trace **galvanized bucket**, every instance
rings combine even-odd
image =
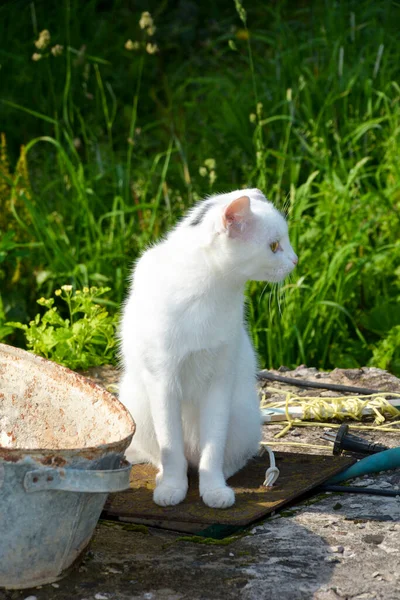
[[[129,487],[130,464],[123,462],[123,455],[131,441],[135,427],[131,416],[118,400],[99,386],[65,368],[19,349],[0,344],[0,586],[15,590],[57,581],[88,545],[109,492],[119,491]]]

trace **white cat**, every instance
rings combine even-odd
[[[261,421],[256,386],[256,359],[244,322],[244,287],[248,280],[279,282],[292,271],[298,260],[289,241],[287,222],[258,189],[248,189],[214,196],[200,203],[159,243],[145,252],[135,266],[129,297],[125,305],[120,334],[122,343],[123,373],[120,389],[120,398],[136,420],[137,430],[127,456],[137,462],[150,462],[158,468],[153,500],[161,506],[175,505],[185,498],[188,487],[187,470],[189,464],[199,469],[200,494],[205,504],[211,507],[226,508],[234,503],[235,495],[225,481],[258,452],[261,435]]]

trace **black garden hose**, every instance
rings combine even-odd
[[[318,382],[301,379],[285,377],[271,372],[267,370],[262,370],[258,372],[257,376],[259,380],[264,380],[275,381],[299,387],[303,387],[321,389],[325,389],[335,391],[366,395],[377,394],[383,394],[387,395],[389,392],[354,386],[347,386],[347,385]]]

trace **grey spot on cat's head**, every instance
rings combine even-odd
[[[209,202],[205,202],[193,213],[193,218],[189,223],[190,226],[195,226],[199,225],[203,221],[204,217],[208,211],[213,205],[214,203],[211,201],[207,201]]]

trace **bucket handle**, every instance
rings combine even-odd
[[[93,470],[54,468],[43,468],[26,472],[24,479],[24,487],[26,492],[33,492],[47,490],[57,490],[73,492],[92,493],[106,493],[122,491],[129,488],[131,464],[124,462],[124,466],[118,469],[112,470]]]

